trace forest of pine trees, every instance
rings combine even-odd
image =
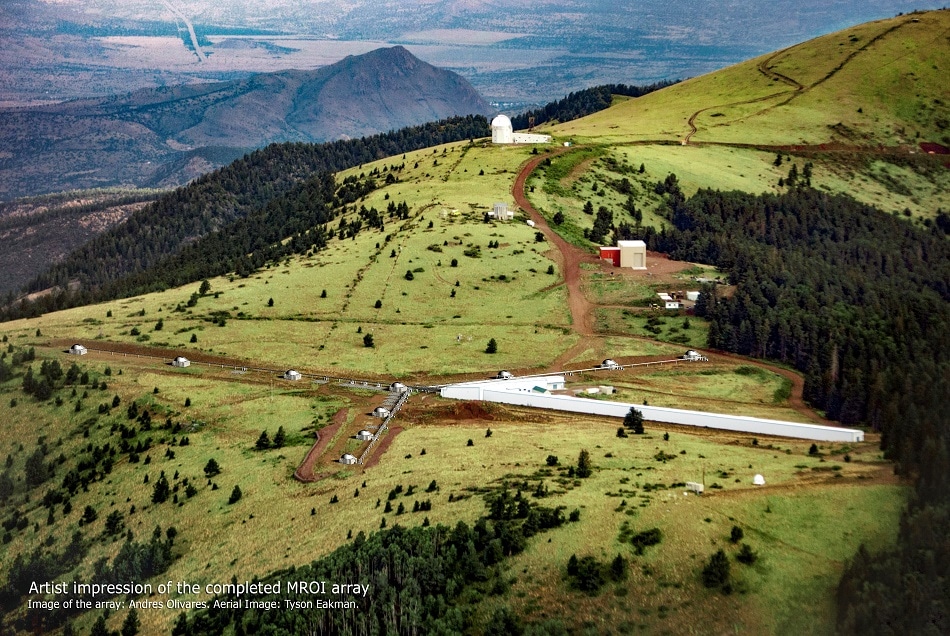
[[[901,523],[898,547],[875,556],[862,549],[845,573],[839,588],[839,628],[845,633],[879,633],[884,624],[890,633],[948,633],[950,626],[950,411],[946,407],[950,384],[950,274],[950,244],[937,226],[927,230],[847,198],[798,186],[781,195],[701,191],[688,200],[673,197],[671,231],[649,233],[649,248],[670,253],[672,258],[714,264],[727,271],[736,292],[728,299],[707,287],[696,309],[710,319],[709,346],[792,364],[805,374],[805,399],[843,424],[865,424],[882,434],[882,448],[901,474],[916,479],[915,493]]]
[[[321,173],[332,173],[379,159],[445,143],[488,136],[488,121],[482,116],[472,115],[450,119],[363,138],[319,144],[289,143],[275,144],[248,154],[244,158],[204,176],[168,194],[134,214],[124,223],[100,235],[31,282],[25,290],[34,291],[55,287],[65,289],[69,281],[79,280],[83,291],[48,295],[35,303],[12,303],[13,295],[8,298],[0,320],[39,315],[51,311],[162,288],[164,281],[157,277],[153,280],[150,270],[183,250],[186,246],[216,230],[229,231],[231,224],[254,213],[265,214],[272,206],[293,205],[288,198],[306,196],[308,180],[319,179]],[[172,279],[177,284],[189,275],[183,270]],[[191,263],[192,271],[208,271]],[[325,201],[315,201],[318,207]]]
[[[421,525],[407,529],[397,525],[369,536],[360,531],[352,541],[312,564],[275,572],[259,580],[266,583],[293,581],[324,581],[343,584],[371,584],[371,592],[364,597],[352,594],[315,596],[307,593],[282,593],[267,595],[244,595],[240,598],[280,602],[279,610],[208,608],[191,617],[180,616],[172,633],[176,635],[255,634],[264,629],[272,635],[310,633],[333,634],[465,634],[475,625],[475,605],[484,595],[504,592],[506,572],[499,566],[505,558],[523,552],[530,536],[567,523],[561,508],[548,508],[533,504],[528,496],[503,489],[488,498],[489,513],[472,526],[460,521],[454,527]],[[311,601],[316,599],[357,602],[359,611],[320,608],[293,610],[284,607],[284,600]]]

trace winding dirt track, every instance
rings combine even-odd
[[[535,226],[557,250],[565,285],[568,291],[568,299],[574,330],[582,336],[594,336],[593,323],[593,307],[581,291],[580,263],[584,262],[596,263],[597,259],[570,244],[551,229],[544,218],[533,206],[525,195],[525,184],[528,177],[544,159],[559,155],[566,151],[565,147],[551,153],[533,158],[524,164],[519,171],[512,188],[512,193],[517,204],[529,215]]]
[[[326,449],[334,436],[339,429],[346,421],[349,409],[347,408],[342,408],[333,416],[331,424],[318,431],[316,435],[317,439],[306,456],[303,461],[294,473],[294,478],[302,482],[306,483],[318,481],[320,477],[314,474],[313,469],[320,457]]]
[[[816,81],[807,86],[788,76],[773,70],[770,65],[776,57],[786,53],[796,47],[791,47],[778,51],[757,65],[757,70],[770,79],[776,80],[788,85],[792,89],[749,100],[711,106],[699,110],[692,114],[687,121],[690,131],[683,140],[687,145],[698,131],[695,121],[698,116],[704,112],[717,108],[724,108],[767,101],[787,93],[787,98],[762,110],[742,118],[743,119],[753,116],[763,114],[776,108],[787,104],[798,97],[829,80],[846,66],[856,57],[882,39],[908,23],[912,19],[908,19],[889,28],[876,35],[863,45],[850,53],[833,69]]]
[[[568,302],[571,313],[574,331],[581,337],[577,343],[558,356],[552,364],[552,370],[563,370],[569,362],[591,345],[591,338],[597,335],[593,329],[595,305],[588,300],[582,289],[581,263],[585,262],[595,264],[599,262],[596,258],[569,243],[553,231],[538,211],[532,206],[525,193],[525,184],[530,175],[544,159],[564,153],[568,149],[560,148],[549,154],[533,158],[521,166],[512,188],[512,193],[517,203],[534,221],[535,225],[556,248],[568,293]],[[705,350],[706,355],[735,360],[761,368],[786,378],[793,384],[788,402],[791,408],[808,418],[824,424],[835,425],[806,404],[803,398],[804,381],[802,376],[794,371],[773,365],[766,362],[726,352]],[[647,339],[634,336],[628,336],[633,339]]]

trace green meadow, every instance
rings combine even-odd
[[[925,44],[939,41],[950,20],[944,10],[862,24],[687,81],[637,99],[618,100],[611,109],[549,128],[557,138],[607,148],[612,155],[632,155],[634,165],[644,164],[653,183],[675,172],[687,196],[699,188],[756,192],[777,191],[779,178],[787,176],[790,165],[774,166],[775,152],[755,150],[754,146],[782,146],[800,172],[807,161],[814,164],[814,187],[844,193],[889,212],[905,212],[923,220],[950,206],[950,175],[937,158],[926,156],[917,145],[926,141],[950,145],[946,127],[943,71],[950,63],[948,47]],[[569,212],[571,204],[538,196],[537,203],[546,210]],[[782,74],[804,86],[802,90],[758,70],[763,63],[771,72]],[[827,148],[801,152],[793,146],[814,146],[830,144]],[[688,146],[679,145],[690,135],[690,118],[697,129]],[[574,177],[596,180],[596,170]]]
[[[613,272],[601,264],[584,263],[581,290],[595,307],[593,337],[574,333],[559,256],[515,206],[512,185],[522,165],[547,148],[497,147],[478,139],[404,154],[345,170],[337,179],[383,171],[397,176],[345,210],[349,222],[363,206],[381,211],[386,227],[330,240],[326,249],[270,264],[244,279],[234,274],[210,279],[208,293],[198,294],[199,283],[0,325],[4,350],[35,347],[34,375],[45,360],[81,366],[89,382],[59,388],[43,402],[23,393],[24,364],[0,385],[0,454],[13,487],[0,506],[5,536],[0,546],[0,570],[36,549],[62,550],[76,530],[89,542],[88,557],[63,577],[90,575],[95,560],[116,556],[128,531],[143,542],[157,525],[178,529],[174,561],[162,577],[202,584],[249,578],[322,557],[357,534],[399,524],[474,522],[485,510],[484,494],[503,487],[524,490],[580,519],[531,539],[525,552],[507,562],[507,587],[480,599],[480,619],[506,604],[531,622],[557,618],[575,633],[833,633],[834,591],[843,567],[861,543],[874,550],[893,544],[907,490],[880,455],[878,438],[847,446],[748,435],[647,424],[645,436],[616,437],[619,421],[515,408],[489,407],[474,420],[457,403],[416,393],[381,440],[380,462],[372,467],[340,465],[336,457],[365,447],[353,434],[379,423],[369,415],[384,393],[200,365],[178,370],[159,360],[93,352],[83,358],[65,355],[66,343],[136,345],[189,355],[213,354],[258,367],[387,381],[484,377],[502,369],[529,371],[581,367],[609,358],[680,355],[707,342],[705,320],[649,309],[658,292],[690,288],[693,278],[723,275],[707,265],[673,264],[665,274]],[[601,205],[614,212],[614,223],[636,224],[631,204],[643,215],[639,224],[660,229],[669,222],[667,204],[654,186],[672,172],[686,197],[703,188],[779,193],[790,168],[812,162],[812,184],[924,222],[950,206],[950,171],[915,150],[921,140],[949,144],[940,114],[947,48],[922,44],[943,36],[950,16],[946,11],[880,21],[839,32],[635,99],[618,99],[612,108],[585,118],[547,127],[557,140],[575,143],[542,163],[527,182],[528,196],[560,236],[587,251],[596,247],[586,237]],[[713,361],[572,376],[570,389],[609,384],[617,391],[606,399],[796,421],[814,421],[789,403],[790,381],[771,370],[713,356]],[[572,554],[609,562],[618,554],[627,559],[627,577],[590,595],[571,588],[565,569]],[[316,482],[298,483],[292,474],[340,408],[348,410],[315,467]],[[703,588],[699,572],[719,547],[729,555],[733,580],[729,595]],[[109,456],[67,500],[47,505],[68,474],[97,454]],[[176,614],[142,611],[142,633],[168,632]],[[568,476],[582,449],[591,452],[595,473],[585,480]],[[743,565],[729,534],[737,526],[759,560]],[[662,541],[637,555],[629,536],[655,527]],[[50,472],[38,485],[26,482],[27,465],[38,452]],[[173,491],[169,501],[152,503],[155,484],[163,471]],[[485,219],[498,201],[516,210],[510,223]],[[272,440],[281,427],[286,436],[282,448],[255,448],[263,430]],[[89,632],[96,615],[87,612],[74,623],[79,633]],[[686,481],[706,483],[704,496],[686,495]],[[121,533],[105,531],[111,513],[121,516]],[[409,217],[392,216],[386,208],[405,201]],[[150,445],[140,452],[113,451],[123,443]],[[127,409],[151,413],[150,430]],[[389,513],[384,508],[394,487],[403,486]],[[220,464],[220,474],[205,475],[209,458]],[[118,630],[125,612],[110,616],[109,628]],[[412,505],[428,500],[432,510],[412,513]],[[832,143],[825,149],[770,148]],[[802,91],[775,77],[775,72],[796,80]],[[754,474],[765,475],[766,486],[752,486]],[[228,503],[236,485],[242,497]]]

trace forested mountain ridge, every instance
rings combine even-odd
[[[950,391],[950,297],[950,244],[940,227],[925,230],[841,196],[834,196],[805,187],[793,187],[780,196],[702,191],[685,201],[673,181],[668,179],[675,229],[650,235],[650,245],[677,258],[715,264],[728,271],[737,292],[729,298],[720,297],[715,287],[707,287],[696,306],[697,314],[710,318],[709,346],[746,355],[776,359],[796,366],[805,376],[805,398],[835,420],[851,425],[864,424],[882,433],[882,448],[901,474],[916,478],[916,494],[902,521],[898,548],[873,557],[862,548],[842,578],[838,598],[838,623],[842,633],[945,633],[949,627],[950,554],[947,518],[950,514],[950,418],[945,403]]]
[[[104,298],[107,294],[126,295],[142,289],[120,291],[114,285],[125,276],[141,273],[200,237],[218,230],[281,197],[315,174],[337,171],[381,158],[444,143],[485,136],[488,132],[487,120],[481,116],[467,116],[359,139],[317,145],[300,143],[276,144],[249,154],[243,158],[163,197],[130,217],[127,222],[97,237],[32,282],[27,290],[37,291],[55,287],[63,288],[76,279],[82,290],[80,295],[54,294],[41,299],[29,312],[42,312]],[[14,315],[20,310],[8,305],[6,316]]]
[[[0,163],[0,195],[6,198],[57,191],[130,184],[142,187],[166,187],[178,185],[266,144],[289,141],[322,142],[366,136],[456,116],[491,114],[492,108],[461,76],[420,61],[400,45],[345,59],[315,71],[286,71],[254,75],[249,79],[138,90],[129,94],[29,108],[0,109],[0,142],[12,153]]]

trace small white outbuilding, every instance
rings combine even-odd
[[[172,366],[182,368],[189,367],[191,363],[188,359],[182,356],[177,356],[172,362]]]
[[[357,463],[357,458],[351,454],[345,454],[339,459],[340,463],[350,465]]]
[[[293,369],[288,369],[283,375],[282,377],[287,380],[296,381],[301,379],[302,375],[297,371]]]
[[[389,392],[403,393],[407,392],[408,388],[403,384],[398,382],[393,382],[389,387]]]
[[[360,431],[356,436],[359,440],[363,441],[367,441],[373,439],[373,433],[365,429]]]
[[[88,352],[87,348],[82,345],[77,343],[71,346],[68,353],[75,355],[86,355]]]
[[[373,412],[373,416],[381,418],[386,418],[390,416],[390,411],[383,407],[377,407]]]
[[[756,474],[753,478],[753,485],[760,486],[762,486],[766,484],[764,476],[760,474]]]
[[[509,221],[513,219],[514,215],[514,211],[509,208],[507,203],[501,202],[497,202],[493,204],[493,208],[489,215],[499,221]]]

